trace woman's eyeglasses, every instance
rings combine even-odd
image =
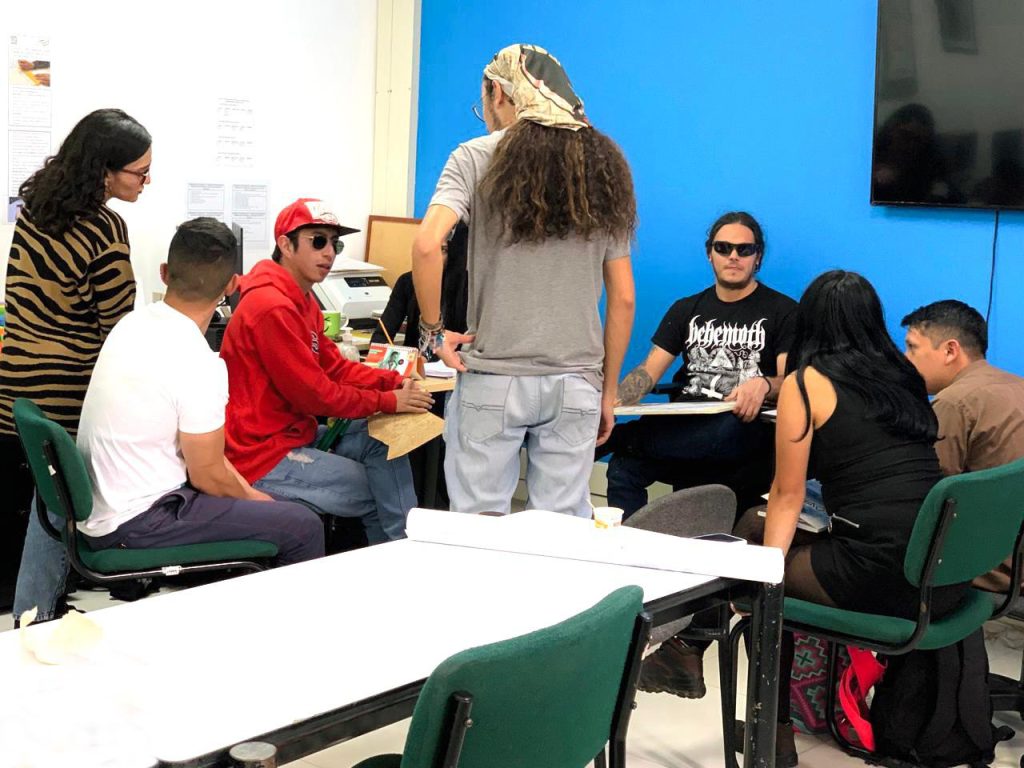
[[[753,256],[759,252],[759,246],[755,243],[742,243],[736,244],[726,241],[715,241],[711,244],[713,249],[718,255],[729,256],[734,249],[739,257],[748,257]]]
[[[475,117],[481,122],[486,123],[485,118],[483,114],[482,102],[478,100],[472,107],[472,111]]]
[[[123,169],[119,169],[120,172],[127,173],[138,177],[140,181],[144,182],[148,178],[150,177],[151,170],[149,169],[142,171],[133,170],[125,168],[121,168]]]
[[[322,234],[305,234],[300,235],[310,240],[314,250],[321,250],[327,246],[329,241],[332,245],[335,255],[341,254],[344,249],[345,243],[336,236],[332,238]]]

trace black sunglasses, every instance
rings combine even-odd
[[[330,241],[333,247],[335,255],[341,254],[346,244],[337,236],[329,238],[323,234],[315,234],[313,235],[305,234],[301,236],[310,239],[314,250],[322,250]]]
[[[721,255],[728,256],[734,249],[739,257],[749,257],[758,253],[760,249],[756,243],[742,243],[736,244],[726,241],[716,241],[712,242],[712,247],[715,252]]]

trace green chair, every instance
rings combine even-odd
[[[936,650],[961,641],[991,619],[1008,613],[1016,595],[998,596],[972,588],[958,609],[934,621],[931,616],[932,590],[936,587],[966,583],[998,566],[1011,552],[1014,556],[1011,583],[1020,583],[1024,534],[1024,459],[1003,466],[944,478],[932,488],[922,504],[909,541],[904,562],[904,574],[909,584],[920,589],[919,610],[916,620],[856,612],[790,598],[784,601],[784,629],[815,635],[828,643],[828,674],[826,711],[832,736],[846,752],[866,760],[873,754],[852,744],[842,736],[835,721],[838,644],[848,644],[890,655],[901,655],[917,649]],[[734,659],[741,631],[749,621],[743,620],[733,630]]]
[[[355,768],[582,768],[593,759],[599,767],[605,764],[605,744],[611,742],[610,765],[624,766],[626,729],[633,704],[641,655],[649,636],[650,618],[642,612],[642,589],[633,585],[616,590],[589,609],[558,624],[522,636],[460,652],[441,662],[426,682],[417,700],[403,755],[380,755],[360,762]]]
[[[275,544],[257,540],[242,540],[145,549],[120,549],[92,550],[78,531],[77,523],[88,519],[92,510],[92,484],[85,463],[74,442],[63,427],[51,420],[30,400],[20,398],[14,401],[13,412],[18,434],[35,482],[38,514],[43,527],[50,535],[64,543],[71,566],[87,580],[103,585],[126,580],[160,576],[174,576],[185,573],[229,569],[260,571],[265,566],[257,561],[274,557],[278,552]],[[64,520],[60,531],[49,521],[48,510]]]

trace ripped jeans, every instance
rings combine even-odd
[[[526,479],[529,507],[589,518],[592,512],[589,485],[600,416],[601,392],[581,374],[570,374],[506,376],[470,372],[461,374],[446,407],[444,434],[446,446],[445,473],[452,511],[476,513],[488,510],[508,514],[520,474],[520,450],[525,444],[527,456]]]
[[[346,517],[361,517],[369,545],[404,538],[406,518],[410,509],[417,504],[408,456],[387,460],[388,446],[369,436],[365,419],[352,421],[333,452],[320,451],[310,446],[293,449],[264,477],[253,483],[253,487],[277,497],[303,502],[323,513]],[[327,428],[321,427],[317,440]]]

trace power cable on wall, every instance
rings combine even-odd
[[[986,326],[989,322],[993,299],[994,285],[994,279],[996,268],[996,254],[999,226],[999,220],[1000,210],[996,209],[995,214],[993,239],[992,244],[989,290],[988,295],[988,301],[985,316]]]

